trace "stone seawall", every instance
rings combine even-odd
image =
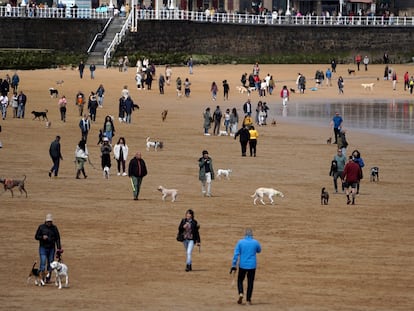
[[[52,49],[60,51],[68,52],[85,53],[93,40],[94,36],[102,30],[107,20],[64,19],[49,19],[19,18],[4,18],[0,20],[0,26],[2,30],[2,34],[0,37],[0,48],[44,49]]]
[[[241,25],[206,23],[201,23],[186,21],[141,21],[138,25],[138,33],[129,33],[119,48],[124,53],[133,54],[137,51],[145,51],[157,53],[176,53],[222,55],[243,57],[289,55],[325,55],[351,61],[356,53],[368,54],[373,62],[379,62],[384,52],[388,52],[393,62],[402,62],[411,61],[411,56],[414,56],[414,28],[394,27],[355,27],[333,26],[329,27]],[[29,48],[52,49],[69,52],[86,52],[96,33],[100,32],[104,27],[106,20],[59,19],[29,19],[8,18],[0,20],[0,24],[3,30],[0,39],[0,48]]]

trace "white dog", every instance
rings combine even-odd
[[[226,132],[228,131],[223,130],[220,130],[218,136],[227,136],[230,135]]]
[[[217,172],[217,176],[220,180],[222,175],[223,176],[227,178],[226,179],[230,180],[230,175],[232,172],[232,170],[230,169],[218,169]]]
[[[151,149],[149,148],[154,148],[155,152],[156,151],[163,148],[163,142],[159,141],[150,141],[150,137],[147,137],[146,140],[146,148],[148,152]]]
[[[236,86],[236,90],[237,89],[239,93],[244,94],[242,93],[248,92],[248,89],[246,87],[242,86]]]
[[[60,290],[62,287],[62,278],[65,277],[65,287],[68,287],[69,280],[68,275],[68,269],[67,265],[64,264],[57,261],[53,261],[50,265],[50,266],[55,272],[56,276],[55,285],[59,287]]]
[[[364,83],[360,85],[366,90],[374,91],[373,90],[375,84],[374,83],[370,83],[364,84]]]
[[[171,195],[172,199],[172,202],[175,202],[178,194],[178,190],[176,189],[167,189],[162,186],[160,186],[156,189],[162,193],[162,200],[165,201],[166,197],[169,195]]]
[[[256,205],[257,198],[258,199],[260,199],[260,201],[264,206],[265,204],[263,200],[264,195],[267,195],[272,205],[274,201],[273,199],[273,195],[274,197],[275,195],[283,198],[284,197],[283,193],[279,191],[272,188],[265,188],[261,187],[256,189],[255,192],[251,197],[254,197],[254,204]]]

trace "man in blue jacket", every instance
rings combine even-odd
[[[243,286],[243,282],[247,274],[248,285],[247,283],[247,297],[246,295],[247,304],[252,305],[251,300],[253,289],[254,282],[257,263],[256,260],[256,254],[261,252],[261,246],[259,242],[253,238],[253,232],[251,228],[246,228],[245,235],[244,239],[239,240],[234,250],[234,254],[232,263],[232,267],[229,273],[233,273],[237,270],[236,266],[239,261],[238,286],[239,297],[237,303],[242,304],[243,299],[244,295]]]

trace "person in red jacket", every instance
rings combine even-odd
[[[348,162],[345,166],[343,173],[343,178],[345,190],[346,190],[347,202],[348,206],[351,203],[350,194],[352,194],[352,205],[356,204],[355,203],[356,189],[359,182],[362,177],[362,173],[359,163],[358,165],[357,159],[352,156],[351,155]],[[351,193],[349,189],[349,188],[351,188]]]

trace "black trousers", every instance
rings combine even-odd
[[[247,274],[247,290],[246,299],[247,301],[251,301],[251,299],[253,291],[254,284],[255,274],[256,269],[247,269],[239,268],[238,279],[238,290],[239,294],[243,294],[243,282]]]
[[[248,141],[240,141],[242,156],[246,156],[246,152],[247,146]]]
[[[257,143],[257,139],[251,139],[250,141],[249,139],[250,155],[251,156],[253,155],[256,156],[256,149]]]

